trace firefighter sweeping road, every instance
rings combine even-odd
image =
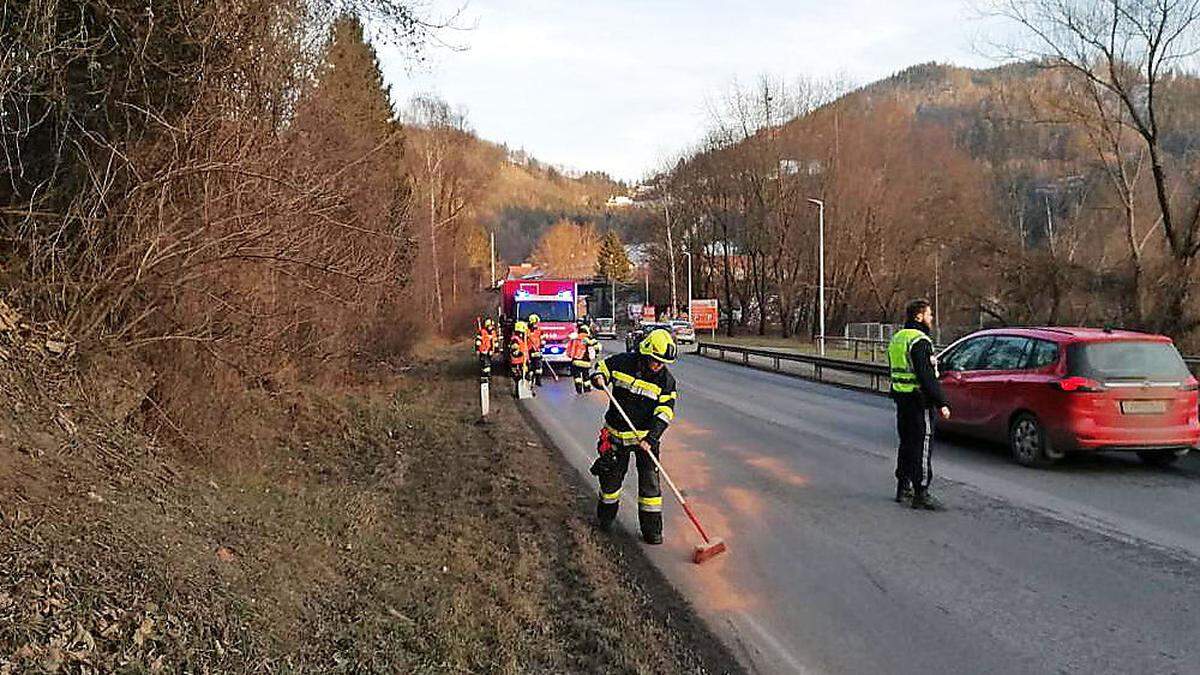
[[[690,559],[697,537],[676,504],[665,505],[665,544],[644,551],[752,671],[888,673],[1200,672],[1200,463],[1189,457],[1173,470],[1144,467],[1135,458],[1101,457],[1070,461],[1052,470],[1030,470],[1010,463],[1002,450],[979,445],[938,443],[934,468],[946,512],[919,512],[893,503],[896,434],[893,404],[887,399],[687,355],[671,367],[679,386],[678,416],[663,443],[662,460],[709,529],[729,543],[730,552],[698,567]],[[538,398],[522,402],[570,462],[594,486],[588,468],[595,456],[595,426],[607,404],[603,391],[579,397],[567,379],[546,385]],[[636,509],[627,501],[613,536],[637,539]],[[607,353],[622,349],[617,343],[605,343]]]

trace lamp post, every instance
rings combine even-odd
[[[825,356],[825,298],[824,243],[824,222],[825,204],[823,200],[811,198],[807,201],[819,207],[819,351],[821,356]]]
[[[687,312],[689,324],[693,322],[692,311],[693,290],[692,283],[692,255],[690,251],[686,251],[682,253],[687,257],[687,278],[688,282],[687,293],[687,301],[688,299]]]

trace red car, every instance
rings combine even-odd
[[[1022,328],[982,330],[954,343],[938,355],[940,380],[952,409],[952,419],[938,422],[939,429],[1008,443],[1014,460],[1026,466],[1044,465],[1074,452],[1135,451],[1143,461],[1157,466],[1170,464],[1200,443],[1197,383],[1169,337],[1132,332],[1081,328]]]

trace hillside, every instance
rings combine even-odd
[[[709,135],[711,141],[665,178],[683,199],[679,215],[704,224],[692,251],[700,265],[700,292],[722,298],[725,306],[741,311],[741,321],[763,333],[768,325],[781,326],[784,333],[814,331],[814,213],[804,200],[818,195],[827,203],[829,311],[834,332],[848,322],[892,321],[907,297],[939,295],[943,320],[960,331],[981,323],[1113,324],[1170,331],[1186,341],[1195,322],[1177,320],[1151,289],[1180,276],[1178,246],[1165,239],[1146,153],[1113,94],[1102,90],[1095,96],[1077,74],[1032,63],[1019,63],[983,70],[923,63],[815,106],[783,124],[771,124],[773,106],[806,104],[802,94],[767,80],[759,91],[736,90]],[[1158,118],[1162,131],[1158,148],[1170,189],[1186,192],[1200,146],[1200,80],[1172,74],[1159,83]],[[728,259],[710,254],[726,240],[738,255]],[[1179,220],[1192,213],[1179,197]]]

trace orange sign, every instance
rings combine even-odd
[[[643,305],[642,310],[642,320],[648,322],[654,322],[656,317],[656,307],[652,305]]]
[[[690,308],[691,320],[695,329],[700,330],[716,330],[718,327],[719,316],[718,311],[718,304],[716,299],[695,299],[691,301]]]

